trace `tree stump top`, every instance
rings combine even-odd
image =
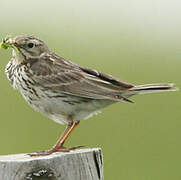
[[[26,154],[20,154],[0,156],[0,180],[58,180],[103,180],[103,162],[102,153],[100,148],[94,148],[92,149],[82,149],[65,153],[54,153],[48,156],[32,157]]]

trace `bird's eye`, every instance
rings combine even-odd
[[[33,48],[35,46],[34,43],[31,42],[26,45],[30,48]]]

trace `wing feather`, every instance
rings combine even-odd
[[[37,85],[41,86],[47,89],[52,89],[57,92],[62,92],[66,94],[94,99],[108,99],[116,101],[123,100],[121,93],[134,86],[128,83],[123,82],[109,75],[98,72],[98,71],[85,68],[79,66],[62,58],[56,56],[52,57],[47,56],[42,58],[37,61],[34,61],[31,65],[32,76],[33,80],[37,83]]]

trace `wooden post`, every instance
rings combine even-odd
[[[0,180],[103,180],[103,159],[101,149],[97,148],[91,149],[84,149],[73,151],[66,153],[53,153],[52,155],[37,157],[31,157],[25,154],[18,154],[14,155],[0,156]]]

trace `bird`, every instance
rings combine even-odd
[[[19,91],[28,104],[35,110],[43,114],[49,118],[60,124],[66,124],[66,128],[56,143],[51,149],[29,154],[31,156],[42,156],[49,155],[56,152],[69,152],[69,151],[78,149],[82,146],[72,147],[65,147],[64,144],[67,139],[75,128],[78,126],[80,121],[87,119],[95,114],[102,109],[117,102],[135,103],[129,99],[132,95],[157,92],[176,91],[177,89],[173,83],[161,83],[155,84],[133,85],[135,84],[125,82],[108,74],[76,64],[59,56],[50,50],[46,44],[43,41],[36,37],[31,35],[20,35],[13,38],[9,37],[4,39],[1,45],[2,48],[12,48],[12,57],[6,66],[5,73],[12,86]]]

